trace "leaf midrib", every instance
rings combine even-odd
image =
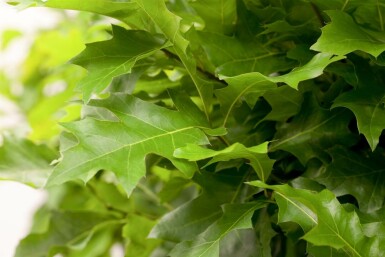
[[[149,137],[143,140],[140,140],[136,142],[129,144],[125,144],[122,146],[113,150],[97,156],[93,158],[83,162],[79,163],[76,165],[71,167],[71,168],[64,171],[57,176],[64,176],[69,172],[87,163],[92,162],[98,159],[103,157],[121,150],[127,147],[131,148],[130,149],[134,146],[145,142],[148,141],[165,136],[172,135],[177,133],[181,133],[183,131],[193,129],[195,128],[193,126],[189,126],[184,128],[173,131],[168,132],[151,137]]]
[[[334,230],[328,223],[329,222],[323,222],[330,230],[331,231],[347,246],[357,257],[364,257],[359,253],[358,253],[356,249],[349,243],[338,233],[338,228],[336,224],[337,231]],[[283,194],[277,191],[275,191],[275,192],[292,204],[308,217],[309,217],[311,221],[315,224],[315,226],[319,225],[319,222],[317,221],[306,212],[306,210],[305,210],[298,205],[296,204],[290,199]],[[335,220],[333,217],[333,221],[335,224]],[[321,218],[317,216],[319,215],[316,216],[319,218]]]

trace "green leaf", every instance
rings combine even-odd
[[[266,207],[265,209],[261,209],[258,213],[256,223],[254,227],[257,237],[257,242],[258,252],[261,252],[260,256],[263,257],[272,257],[272,246],[271,242],[274,237],[277,236],[277,232],[272,228],[272,222]]]
[[[226,36],[211,32],[198,31],[191,36],[192,38],[192,42],[203,48],[209,60],[216,68],[215,72],[227,76],[234,76],[251,72],[258,72],[267,75],[276,72],[291,69],[296,63],[286,58],[285,53],[276,51],[268,51],[259,44],[255,42],[244,42],[235,37]]]
[[[195,10],[200,17],[205,21],[205,30],[210,31],[218,33],[229,34],[232,32],[236,18],[236,0],[209,0],[197,0],[199,1],[192,2],[191,5]]]
[[[3,51],[16,39],[17,39],[23,35],[19,30],[11,29],[7,29],[9,30],[4,30],[0,35],[1,40],[2,42],[0,44],[0,50]]]
[[[365,212],[372,212],[379,209],[383,206],[385,195],[384,171],[383,162],[383,151],[377,151],[367,156],[363,156],[342,147],[334,147],[329,152],[333,160],[326,168],[325,172],[315,178],[318,182],[324,185],[338,196],[349,194],[353,195],[358,201],[361,210]]]
[[[183,64],[192,80],[197,90],[204,108],[204,111],[208,120],[209,120],[209,111],[212,99],[213,85],[199,74],[196,68],[196,63],[188,49],[189,43],[185,38],[181,31],[181,18],[168,10],[164,0],[135,0],[141,8],[148,16],[159,28],[160,30],[173,45],[174,50]]]
[[[282,86],[273,90],[267,91],[263,96],[270,105],[272,109],[270,113],[262,119],[264,120],[281,121],[285,122],[289,118],[293,116],[299,112],[301,106],[302,100],[302,95],[296,90],[288,86]]]
[[[384,256],[384,244],[378,238],[374,237],[368,238],[363,232],[359,218],[355,212],[348,212],[343,208],[335,197],[333,193],[326,189],[318,193],[306,190],[293,188],[287,185],[274,186],[270,186],[258,181],[249,182],[250,185],[274,190],[274,195],[280,210],[279,215],[279,222],[293,221],[301,225],[305,232],[303,239],[316,246],[329,246],[347,253],[347,256],[361,257],[372,256]]]
[[[33,187],[43,187],[47,180],[53,168],[49,163],[57,157],[56,153],[45,145],[36,145],[30,141],[23,139],[18,139],[7,135],[4,139],[3,144],[0,148],[0,179],[13,180],[26,184]]]
[[[170,110],[142,101],[130,95],[117,94],[103,100],[91,100],[89,104],[99,108],[106,108],[117,117],[120,121],[99,120],[91,118],[86,118],[77,122],[63,124],[67,130],[75,134],[78,139],[77,145],[63,152],[63,159],[55,169],[48,181],[48,185],[60,184],[69,180],[80,179],[87,181],[97,171],[101,169],[110,170],[114,172],[129,196],[139,180],[145,175],[145,165],[144,161],[147,154],[153,153],[170,159],[174,165],[190,178],[196,169],[196,165],[173,157],[174,150],[189,143],[206,144],[207,140],[203,132],[197,128],[208,124],[203,124],[193,116],[187,116],[182,112]]]
[[[311,94],[305,94],[303,103],[300,112],[289,122],[278,128],[275,137],[277,140],[272,142],[270,146],[270,151],[283,150],[290,152],[294,155],[305,165],[308,160],[314,157],[327,160],[328,156],[324,151],[324,150],[337,144],[350,145],[354,143],[355,136],[348,131],[348,124],[351,118],[348,112],[344,110],[336,110],[330,111],[321,108]]]
[[[125,257],[148,257],[161,242],[160,240],[152,239],[147,237],[147,236],[151,229],[155,225],[154,221],[144,217],[136,215],[130,215],[127,222],[123,228],[122,234],[126,241],[125,253]]]
[[[385,49],[385,42],[381,32],[370,32],[356,24],[350,15],[344,12],[336,10],[331,10],[326,12],[331,19],[331,23],[325,26],[322,30],[322,34],[318,41],[310,48],[313,50],[336,55],[345,55],[356,50],[360,50],[368,53],[376,57],[380,55]]]
[[[351,110],[356,117],[359,131],[365,136],[372,150],[376,149],[379,142],[379,138],[382,132],[385,128],[385,110],[384,106],[385,102],[385,90],[382,84],[377,83],[375,84],[370,84],[366,83],[362,86],[349,92],[342,94],[338,97],[332,107],[345,107]]]
[[[181,51],[185,54],[189,43],[183,36],[181,31],[180,24],[181,18],[168,10],[166,5],[163,0],[134,0],[140,7],[150,18],[159,28],[162,32],[171,42],[177,49]]]
[[[242,171],[235,173],[232,170],[219,173],[212,173],[204,171],[195,175],[193,179],[202,189],[202,194],[190,201],[179,206],[179,207],[163,216],[159,222],[152,230],[149,237],[154,238],[159,238],[177,242],[196,239],[195,238],[203,232],[221,216],[222,212],[221,205],[229,202],[233,202],[238,199],[243,188],[245,186],[243,182],[248,173]]]
[[[237,76],[233,77],[225,78],[225,81],[229,84],[226,88],[216,90],[215,94],[221,104],[221,110],[224,115],[224,119],[223,126],[226,124],[230,114],[233,109],[238,102],[244,99],[244,96],[248,94],[253,94],[253,96],[261,96],[268,90],[276,88],[276,84],[270,81],[263,75],[259,73],[247,73]]]
[[[113,38],[109,40],[105,41],[88,44],[85,50],[73,59],[72,58],[72,63],[79,65],[87,69],[89,73],[87,77],[80,81],[78,87],[83,93],[83,97],[87,102],[94,93],[99,93],[109,85],[114,77],[131,72],[131,70],[137,61],[151,55],[160,49],[166,46],[162,38],[152,36],[152,35],[144,31],[140,31],[126,30],[120,27],[112,25]]]
[[[280,76],[272,77],[268,77],[256,72],[244,74],[232,77],[220,76],[230,85],[224,88],[216,90],[215,93],[220,101],[225,118],[224,124],[226,123],[230,113],[237,102],[250,93],[255,97],[262,96],[265,92],[276,88],[275,83],[281,82],[285,83],[291,87],[297,89],[299,82],[320,76],[328,64],[346,58],[342,56],[333,56],[330,54],[319,53],[312,58],[308,63],[300,67],[294,69],[288,73]]]
[[[268,79],[274,82],[281,82],[285,83],[293,88],[297,89],[299,82],[318,77],[323,74],[323,70],[331,63],[341,60],[345,58],[344,56],[333,56],[332,54],[324,53],[318,53],[307,63],[304,65],[294,69],[288,73],[277,77],[272,77]]]
[[[107,226],[110,226],[119,222],[117,219],[109,215],[93,212],[63,212],[53,211],[51,214],[51,221],[48,230],[41,234],[31,234],[22,240],[16,250],[15,257],[25,257],[23,256],[40,257],[53,256],[52,254],[57,252],[59,247],[82,248],[92,236],[95,232]]]
[[[209,197],[205,195],[201,195],[201,196],[182,205],[173,211],[168,213],[164,216],[162,218],[158,224],[154,226],[154,227],[149,235],[150,238],[160,238],[172,241],[178,242],[186,240],[192,240],[201,233],[221,216],[222,212],[219,206],[220,204],[218,200],[212,197]]]
[[[240,143],[236,143],[222,150],[218,151],[213,150],[198,146],[199,145],[189,144],[184,147],[176,149],[173,155],[178,158],[188,159],[190,161],[196,161],[205,159],[212,158],[205,166],[218,162],[225,161],[229,161],[235,159],[241,159],[239,158],[247,159],[262,181],[266,181],[270,174],[274,161],[270,159],[267,155],[267,148],[268,142],[256,146],[250,147],[246,147]]]
[[[73,0],[68,0],[64,1],[60,0],[51,0],[47,1],[37,0],[17,0],[15,1],[8,1],[12,3],[12,4],[20,6],[20,8],[23,8],[31,6],[43,6],[47,7],[63,9],[68,10],[76,10],[89,12],[107,16],[117,19],[126,23],[134,28],[142,29],[146,29],[151,31],[154,29],[149,25],[150,23],[146,16],[135,2],[121,1],[112,0],[114,1],[104,0],[85,0],[81,1]]]
[[[209,227],[208,227],[206,231],[200,235],[195,240],[183,242],[177,245],[170,254],[171,257],[183,256],[186,257],[219,257],[219,252],[221,240],[230,232],[234,230],[246,229],[252,227],[251,218],[255,210],[260,209],[266,206],[266,204],[262,202],[253,202],[255,203],[239,204],[227,204],[223,206],[223,216],[216,222]]]

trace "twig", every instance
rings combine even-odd
[[[314,3],[310,3],[314,12],[316,15],[320,23],[321,27],[323,27],[326,23],[319,9]]]
[[[196,68],[198,72],[205,76],[207,78],[211,80],[213,80],[219,83],[227,85],[227,83],[223,80],[221,80],[213,74],[209,72],[198,66]],[[172,59],[174,59],[179,62],[182,63],[182,62],[179,57],[179,56],[170,51],[166,49],[161,49],[162,52],[167,56]]]

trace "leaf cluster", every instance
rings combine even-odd
[[[126,256],[216,257],[237,256],[292,257],[297,256],[326,257],[330,256],[353,257],[385,256],[385,167],[385,72],[384,1],[306,0],[211,0],[133,0],[129,1],[85,0],[21,0],[8,2],[19,7],[41,6],[89,12],[78,14],[76,36],[89,42],[79,54],[64,57],[85,70],[71,66],[52,71],[47,70],[63,62],[60,57],[39,74],[31,74],[33,68],[42,66],[35,58],[42,53],[32,49],[23,83],[36,97],[33,102],[26,103],[6,90],[0,91],[23,107],[32,127],[28,140],[7,135],[0,150],[0,178],[14,180],[37,187],[45,186],[50,193],[49,201],[36,212],[32,233],[20,242],[15,256],[93,256],[108,257],[113,246],[123,247]],[[64,80],[68,86],[64,92],[50,97],[37,90],[51,78]],[[51,115],[65,109],[71,114],[51,133],[40,129],[41,121],[60,122]],[[57,44],[46,51],[67,52],[56,34],[51,40]],[[97,28],[98,23],[109,24],[104,17],[115,18],[116,24]],[[40,111],[53,103],[45,117]],[[81,38],[86,31],[90,38]],[[80,51],[77,44],[71,51]]]

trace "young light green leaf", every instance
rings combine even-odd
[[[39,234],[32,234],[23,239],[17,247],[15,257],[23,257],[27,256],[34,257],[48,257],[55,253],[59,247],[77,247],[82,248],[86,242],[90,239],[93,234],[104,227],[119,223],[119,220],[110,215],[93,212],[84,212],[86,211],[78,212],[63,212],[53,211],[51,214],[51,221],[48,229],[45,233]]]
[[[236,143],[222,150],[217,151],[192,144],[188,144],[186,147],[179,148],[174,151],[174,156],[178,158],[188,159],[190,161],[194,161],[212,158],[205,166],[205,167],[216,162],[227,161],[240,158],[247,159],[262,181],[266,181],[270,174],[274,161],[270,159],[267,155],[267,150],[268,142],[252,147],[246,147],[240,143]]]
[[[385,42],[382,35],[384,33],[376,32],[370,32],[370,33],[356,23],[350,15],[342,11],[336,10],[325,11],[331,19],[331,23],[322,28],[322,34],[318,41],[310,48],[313,50],[336,55],[345,55],[356,50],[360,50],[368,53],[376,57],[380,55],[385,49]]]
[[[279,216],[279,222],[293,221],[301,225],[305,232],[304,239],[316,246],[329,246],[339,250],[344,251],[350,256],[358,257],[377,256],[381,257],[385,255],[385,245],[379,238],[373,237],[369,238],[364,233],[359,218],[355,212],[347,212],[344,208],[338,201],[333,193],[326,189],[318,193],[307,190],[293,188],[287,185],[270,186],[258,181],[249,182],[250,185],[274,190],[274,194],[280,211]]]
[[[219,257],[219,252],[221,240],[230,232],[234,230],[252,228],[251,218],[255,210],[260,209],[266,206],[266,204],[262,202],[251,202],[253,203],[239,204],[227,204],[223,206],[223,216],[216,222],[206,229],[207,230],[192,241],[186,241],[179,244],[171,251],[170,256],[173,257]]]
[[[145,174],[145,165],[144,161],[147,154],[153,153],[162,156],[171,160],[173,164],[190,178],[196,169],[196,165],[173,157],[174,150],[189,143],[202,144],[208,144],[207,139],[203,132],[195,127],[203,127],[207,125],[198,123],[195,117],[187,116],[182,112],[170,110],[140,100],[132,96],[123,94],[117,94],[103,100],[91,100],[89,104],[99,108],[105,108],[111,112],[119,118],[119,122],[86,118],[77,122],[62,124],[78,138],[78,144],[62,153],[64,158],[55,168],[48,181],[48,185],[60,184],[69,180],[80,179],[87,181],[97,170],[104,169],[113,171],[129,195],[139,181]]]
[[[130,215],[127,222],[122,229],[122,233],[123,237],[126,241],[125,252],[125,257],[146,257],[150,256],[155,249],[162,241],[156,239],[146,238],[151,229],[155,225],[155,221],[145,217],[137,215]]]
[[[33,187],[43,187],[52,171],[53,167],[49,164],[57,157],[55,152],[44,145],[37,145],[27,140],[8,136],[4,138],[3,144],[0,148],[0,179],[12,180],[20,182]]]
[[[105,41],[88,44],[85,50],[76,57],[72,59],[72,63],[79,65],[87,69],[90,73],[79,83],[78,87],[83,93],[83,98],[87,101],[90,99],[93,93],[99,93],[108,86],[114,77],[131,72],[132,68],[138,60],[148,57],[160,49],[166,46],[164,39],[153,36],[147,32],[143,31],[126,30],[123,28],[113,25],[112,28],[113,38],[109,40]]]
[[[111,17],[119,20],[124,22],[130,26],[134,28],[141,29],[145,29],[152,32],[154,28],[148,24],[150,24],[149,20],[146,19],[146,16],[135,2],[121,1],[99,0],[84,0],[80,1],[76,0],[68,0],[64,1],[60,0],[51,0],[47,1],[37,0],[17,0],[12,2],[12,4],[16,5],[20,8],[23,8],[31,6],[36,6],[41,7],[41,6],[61,9],[68,10],[73,10],[84,11],[94,13]]]

